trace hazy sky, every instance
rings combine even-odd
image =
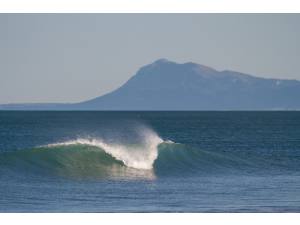
[[[165,58],[178,62],[184,62],[191,61],[213,67],[219,70],[228,69],[265,77],[300,79],[299,67],[300,61],[300,14],[129,14],[0,14],[0,103],[47,102],[77,102],[98,96],[108,92],[120,86],[126,81],[142,66],[160,58]]]

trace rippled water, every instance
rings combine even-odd
[[[7,212],[300,212],[300,112],[23,112],[1,111],[0,116],[0,212]]]

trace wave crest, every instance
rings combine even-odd
[[[142,138],[138,143],[127,145],[129,144],[124,144],[108,143],[103,140],[99,139],[89,139],[81,138],[64,142],[55,143],[40,147],[57,147],[61,146],[82,145],[86,145],[96,147],[101,149],[114,158],[124,163],[128,167],[138,169],[142,169],[149,170],[153,168],[154,161],[155,161],[158,155],[158,148],[157,150],[158,145],[164,142],[157,134],[149,129],[145,130],[142,130],[140,134]]]

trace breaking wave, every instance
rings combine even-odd
[[[184,176],[205,175],[223,173],[238,173],[242,171],[250,173],[254,170],[258,171],[262,169],[278,168],[279,170],[286,169],[286,165],[293,165],[290,158],[280,158],[280,161],[276,158],[269,157],[268,159],[258,156],[248,155],[241,155],[225,153],[220,153],[196,149],[183,144],[176,143],[170,140],[164,140],[152,130],[148,128],[143,128],[138,131],[138,138],[135,138],[133,142],[119,143],[115,141],[110,141],[97,138],[80,138],[72,140],[54,143],[27,149],[3,153],[0,154],[0,170],[5,169],[10,172],[15,170],[33,174],[52,174],[71,177],[78,177],[85,178],[90,177],[135,179],[139,178],[146,179],[153,179],[159,176]]]
[[[78,139],[59,143],[49,144],[41,148],[58,148],[66,146],[72,147],[73,149],[79,146],[88,146],[98,148],[99,151],[103,151],[115,160],[120,162],[126,166],[131,168],[148,170],[153,168],[153,164],[157,157],[158,153],[157,146],[164,142],[157,136],[153,135],[147,139],[144,143],[130,145],[110,144],[106,143],[102,140],[94,139]]]

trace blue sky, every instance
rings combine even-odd
[[[86,100],[106,93],[113,90],[123,84],[142,66],[160,58],[165,58],[181,63],[190,61],[206,65],[221,70],[228,69],[247,73],[262,77],[267,77],[293,79],[300,79],[299,67],[300,51],[300,15],[294,14],[0,14],[0,21],[1,32],[0,39],[0,103],[49,102],[74,102]]]

